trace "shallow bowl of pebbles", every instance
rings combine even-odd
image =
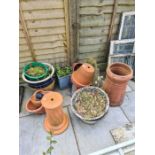
[[[109,98],[107,94],[101,89],[97,87],[92,86],[89,86],[82,88],[75,91],[71,99],[71,108],[73,112],[75,115],[86,123],[92,124],[96,122],[97,119],[99,119],[104,116],[107,112],[109,108]]]

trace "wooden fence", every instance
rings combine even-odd
[[[84,61],[88,58],[94,58],[97,60],[98,64],[101,69],[105,69],[107,62],[107,57],[109,50],[109,41],[112,39],[117,39],[120,20],[122,12],[134,10],[134,0],[21,0],[19,4],[20,12],[20,18],[19,31],[20,37],[19,41],[20,69],[21,74],[22,69],[25,64],[34,60],[48,62],[53,64],[58,63],[64,63],[64,64],[73,62],[77,60]]]
[[[20,11],[19,13],[20,17],[19,32],[20,36],[19,43],[19,49],[20,61],[19,59],[20,65],[20,74],[22,71],[22,69],[25,64],[32,61],[39,61],[48,62],[53,64],[58,63],[68,63],[70,62],[69,45],[69,34],[68,29],[69,31],[68,24],[69,20],[68,19],[68,0],[22,0],[19,4]]]
[[[122,13],[123,12],[129,11],[133,11],[135,8],[135,4],[134,0],[75,0],[77,13],[76,14],[76,21],[74,21],[76,26],[74,26],[74,31],[76,31],[76,38],[74,38],[74,41],[76,45],[76,49],[73,51],[76,52],[76,59],[79,60],[84,61],[88,58],[95,58],[100,68],[100,69],[105,70],[105,69],[107,62],[107,58],[109,51],[109,46],[110,40],[117,39],[118,39],[118,34],[120,21]]]

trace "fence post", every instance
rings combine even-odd
[[[32,46],[30,39],[30,38],[26,24],[24,18],[22,10],[21,4],[19,4],[19,9],[20,15],[19,13],[21,24],[23,28],[25,35],[28,46],[31,52],[32,60],[35,61],[36,61],[35,53]]]

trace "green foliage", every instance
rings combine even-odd
[[[71,74],[72,70],[73,69],[69,66],[62,67],[58,65],[55,66],[56,69],[56,73],[58,77],[63,77],[67,75]]]
[[[90,64],[94,67],[95,71],[95,74],[93,80],[93,86],[100,87],[101,88],[103,84],[102,76],[99,75],[99,68],[98,68],[96,60],[93,58],[89,58],[89,60],[88,58],[86,62]]]
[[[52,132],[49,132],[49,134],[46,138],[48,141],[50,145],[49,146],[46,151],[41,154],[44,155],[48,155],[49,154],[50,155],[54,149],[53,144],[56,144],[58,142],[55,140],[53,140]]]
[[[27,74],[34,77],[43,75],[44,73],[45,75],[45,71],[44,68],[43,68],[39,66],[34,66],[36,67],[31,67],[27,70]]]

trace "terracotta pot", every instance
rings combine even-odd
[[[45,110],[42,105],[39,107],[37,109],[31,101],[31,99],[29,99],[26,104],[26,110],[31,113],[40,114],[41,114],[45,113]]]
[[[110,101],[110,105],[113,106],[119,106],[122,102],[123,101],[126,88],[128,81],[132,78],[133,74],[133,72],[131,68],[127,64],[121,63],[114,63],[110,65],[109,65],[106,71],[106,77],[105,81],[103,85],[103,88],[107,93],[109,97]]]
[[[44,121],[44,125],[45,129],[49,132],[51,131],[54,135],[59,134],[65,131],[67,128],[69,124],[69,121],[67,116],[63,111],[62,105],[63,101],[63,98],[61,94],[56,92],[52,92],[52,91],[46,94],[45,94],[41,101],[42,105],[45,109],[46,113],[46,117]]]
[[[73,63],[72,68],[73,71],[75,71],[80,67],[81,67],[83,63],[77,62],[78,63]]]
[[[88,86],[92,83],[95,71],[94,67],[91,65],[87,63],[83,63],[85,64],[81,65],[81,67],[77,69],[77,70],[72,73],[71,79],[73,84],[78,88],[85,87],[83,86]]]
[[[32,95],[30,99],[33,104],[33,106],[37,108],[41,106],[41,100],[37,100],[36,97],[37,92],[38,93],[42,93],[43,94],[48,93],[44,91],[40,89],[40,90],[35,91],[33,95]]]

